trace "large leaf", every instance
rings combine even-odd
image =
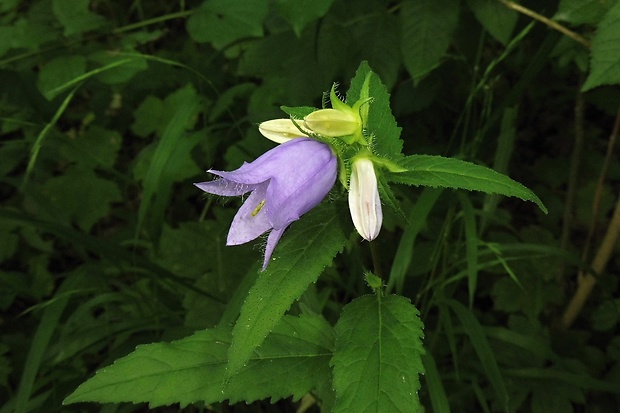
[[[394,182],[411,185],[420,185],[434,187],[442,187],[464,189],[517,197],[523,200],[535,202],[543,212],[547,213],[547,209],[539,198],[531,191],[521,184],[489,168],[457,159],[428,155],[412,155],[405,158],[398,163],[409,171],[398,173],[388,173],[388,179]]]
[[[420,357],[425,353],[422,346],[423,326],[417,309],[405,297],[392,295],[384,297],[378,296],[364,296],[354,300],[345,307],[336,326],[336,345],[332,362],[334,369],[334,378],[333,385],[336,392],[336,401],[333,412],[354,412],[358,413],[375,412],[423,412],[417,393],[420,386],[419,375],[425,371]]]
[[[183,406],[198,402],[212,403],[229,399],[232,403],[243,400],[249,402],[270,397],[272,401],[291,396],[298,399],[327,380],[330,374],[329,364],[333,343],[333,328],[320,316],[286,316],[278,325],[261,346],[252,355],[246,367],[228,380],[226,375],[227,353],[231,340],[230,328],[219,327],[199,332],[189,337],[170,343],[157,343],[139,346],[130,355],[115,361],[113,365],[99,370],[95,376],[81,385],[65,400],[65,404],[88,401],[106,403],[133,402],[149,402],[151,407],[179,403]]]
[[[347,239],[341,225],[341,212],[345,209],[341,203],[323,203],[294,223],[278,245],[266,270],[259,275],[256,283],[250,291],[241,309],[241,313],[233,330],[233,341],[229,353],[229,374],[234,374],[246,364],[255,348],[259,346],[294,301],[299,298],[311,283],[315,282],[325,267],[331,264],[333,258],[343,247]]]
[[[585,91],[601,85],[620,83],[620,1],[615,6],[610,9],[599,24],[595,35],[592,41],[591,62],[591,71],[581,90]]]
[[[407,0],[402,3],[401,15],[401,49],[405,66],[409,73],[416,83],[438,65],[446,53],[458,20],[459,1],[455,0]]]
[[[377,155],[387,157],[394,157],[401,154],[403,143],[400,137],[401,128],[397,126],[396,120],[392,114],[390,106],[390,96],[380,79],[372,70],[369,66],[367,62],[362,62],[359,67],[347,93],[347,103],[352,106],[357,100],[372,97],[370,104],[362,107],[362,110],[368,110],[368,121],[366,126],[368,133],[374,135],[373,146],[373,150]]]

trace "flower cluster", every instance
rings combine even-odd
[[[249,196],[235,216],[227,238],[227,245],[236,245],[248,242],[269,231],[263,267],[266,268],[275,247],[288,226],[323,200],[335,183],[340,164],[340,181],[349,191],[348,199],[352,220],[357,231],[364,239],[371,241],[378,236],[382,223],[382,211],[375,166],[385,162],[373,156],[369,148],[369,139],[364,135],[370,98],[360,99],[352,107],[341,101],[332,87],[330,98],[332,108],[312,111],[301,119],[275,119],[259,124],[259,130],[264,136],[280,145],[269,151],[250,163],[245,163],[239,169],[229,172],[211,170],[207,171],[219,177],[213,181],[194,184],[207,193],[226,196],[238,196],[251,192]],[[355,154],[345,159],[330,143],[336,138]]]

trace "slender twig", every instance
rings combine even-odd
[[[605,268],[615,247],[620,235],[620,195],[616,202],[614,213],[608,227],[605,235],[592,263],[592,268],[595,274],[580,271],[578,275],[578,286],[571,300],[565,310],[561,320],[561,327],[565,329],[569,328],[583,308],[597,281],[595,275],[596,274],[601,274]],[[591,238],[597,218],[600,201],[600,197],[598,189],[602,187],[607,171],[616,139],[620,131],[620,108],[619,108],[614,125],[612,133],[609,140],[606,159],[599,177],[597,188],[597,193],[593,201],[592,225],[590,227],[588,239],[584,248],[584,254],[587,254]]]
[[[565,310],[561,320],[561,327],[565,329],[569,328],[584,306],[597,281],[596,277],[593,274],[580,272],[578,288],[572,298]],[[592,264],[592,269],[598,274],[602,273],[611,255],[620,234],[620,196],[616,203],[614,214],[606,232],[605,236]]]
[[[497,0],[507,7],[532,18],[558,31],[588,48],[590,47],[590,42],[586,39],[577,33],[558,23],[519,4],[509,0]]]
[[[604,184],[612,158],[614,149],[618,134],[620,131],[620,107],[617,113],[612,132],[609,139],[605,158],[597,183],[594,197],[592,203],[592,219],[585,242],[582,254],[582,258],[585,262],[589,256],[592,239],[596,228],[600,206],[600,202],[603,194]]]

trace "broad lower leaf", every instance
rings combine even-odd
[[[419,318],[419,312],[405,297],[392,295],[384,297],[367,295],[354,300],[345,307],[336,326],[336,345],[332,362],[334,369],[334,378],[333,385],[336,392],[336,401],[333,412],[354,412],[358,413],[383,412],[423,412],[417,393],[420,386],[419,375],[424,372],[421,357],[425,352],[422,346],[423,326]]]
[[[602,85],[620,84],[620,1],[608,11],[598,26],[596,33],[592,41],[591,60],[591,71],[582,88],[583,92]]]
[[[63,403],[68,404],[82,402],[117,403],[122,402],[149,402],[151,407],[179,403],[183,406],[196,402],[213,403],[225,400],[249,402],[260,399],[271,398],[272,402],[287,397],[300,398],[329,378],[329,360],[332,354],[333,338],[333,328],[320,316],[285,316],[260,348],[256,349],[245,368],[226,381],[227,352],[231,341],[231,329],[220,327],[198,332],[192,336],[170,343],[157,343],[139,346],[129,355],[116,361],[110,366],[99,370],[95,376],[78,387]]]
[[[294,223],[284,235],[274,252],[273,257],[266,270],[259,274],[257,281],[250,291],[241,309],[241,313],[233,330],[233,341],[229,353],[229,374],[234,374],[246,364],[254,351],[262,342],[295,300],[299,298],[310,284],[316,281],[325,267],[331,264],[333,258],[343,247],[346,241],[346,236],[340,223],[342,220],[339,212],[346,210],[341,203],[323,203]]]
[[[368,121],[366,127],[368,133],[374,136],[373,143],[373,150],[377,155],[385,157],[396,157],[401,154],[403,143],[400,137],[401,128],[397,126],[396,120],[392,114],[390,106],[390,95],[378,76],[372,71],[367,62],[362,62],[359,67],[347,93],[347,103],[352,106],[357,100],[372,97],[372,101],[369,104],[362,106],[361,111],[367,111],[367,117]]]
[[[452,38],[452,34],[458,22],[459,4],[458,0],[407,0],[402,3],[400,15],[401,19],[401,49],[405,66],[410,75],[416,83],[439,65],[447,51]]]
[[[412,155],[405,158],[398,163],[409,171],[398,173],[387,173],[390,181],[411,185],[418,185],[434,187],[442,187],[464,189],[517,197],[523,200],[536,203],[543,212],[547,214],[547,210],[542,202],[534,193],[524,186],[506,176],[486,167],[457,159],[428,155]]]

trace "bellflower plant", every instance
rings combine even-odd
[[[229,172],[213,170],[207,171],[221,178],[209,182],[195,183],[197,187],[208,193],[225,196],[237,196],[252,192],[233,219],[227,238],[227,245],[239,245],[253,240],[270,230],[265,251],[263,270],[267,267],[273,251],[287,227],[319,203],[327,194],[335,183],[337,172],[336,158],[328,145],[304,137],[288,141],[264,154],[251,163],[244,163],[239,169]]]
[[[369,140],[364,135],[364,128],[368,112],[367,107],[372,98],[361,98],[351,107],[337,97],[334,84],[330,92],[330,100],[332,107],[312,111],[301,120],[285,119],[276,119],[264,122],[259,125],[259,131],[270,140],[280,143],[296,138],[300,134],[323,140],[336,138],[346,143],[346,150],[352,150],[358,155],[346,161],[340,159],[340,180],[345,188],[349,187],[349,204],[352,220],[357,231],[364,239],[371,241],[378,236],[382,223],[382,210],[373,158],[381,165],[385,165],[394,172],[399,172],[399,167],[391,165],[389,161],[373,156],[368,148]],[[350,172],[347,164],[351,165]]]
[[[288,226],[322,201],[338,178],[348,195],[351,218],[357,231],[365,240],[376,240],[381,230],[384,206],[396,214],[406,234],[406,216],[425,220],[416,214],[404,214],[390,184],[466,189],[515,196],[537,203],[545,211],[543,203],[529,190],[511,179],[488,168],[458,159],[429,155],[403,155],[400,130],[391,112],[388,91],[366,63],[361,63],[343,102],[331,88],[331,108],[282,107],[290,117],[260,123],[259,132],[280,145],[233,171],[208,170],[217,179],[194,184],[207,193],[224,196],[248,196],[234,217],[227,238],[227,245],[244,244],[268,232],[262,274],[247,274],[217,325],[172,343],[156,343],[139,346],[134,353],[101,370],[64,401],[147,402],[153,407],[174,403],[203,405],[227,401],[249,403],[259,399],[277,400],[288,397],[298,400],[310,393],[322,412],[384,411],[419,413],[424,411],[418,394],[421,373],[439,374],[431,352],[423,364],[423,323],[410,297],[395,294],[410,273],[399,252],[410,255],[410,248],[399,248],[394,259],[396,271],[385,271],[380,262],[382,250],[375,242],[369,244],[374,270],[363,275],[374,294],[350,299],[352,278],[363,276],[355,271],[367,265],[363,257],[355,257],[363,248],[347,248],[351,243],[350,231],[342,224],[342,202],[323,203],[290,228],[290,238],[279,247],[279,260],[272,262],[272,254]],[[349,257],[330,271],[332,278],[346,277],[346,303],[324,306],[336,290],[334,282],[326,290],[308,289],[343,250]],[[453,298],[441,304],[460,318],[468,309]],[[445,389],[435,380],[426,380],[427,393],[443,395]],[[433,203],[423,193],[417,202],[428,207]],[[463,203],[464,216],[474,217],[473,208]],[[468,277],[472,300],[476,277]],[[303,297],[295,311],[287,314],[293,303]],[[324,318],[321,308],[329,309],[330,319]],[[344,198],[344,191],[336,191],[334,198]],[[374,385],[351,386],[354,382]],[[472,233],[465,222],[465,234]],[[466,257],[471,253],[468,241]]]

